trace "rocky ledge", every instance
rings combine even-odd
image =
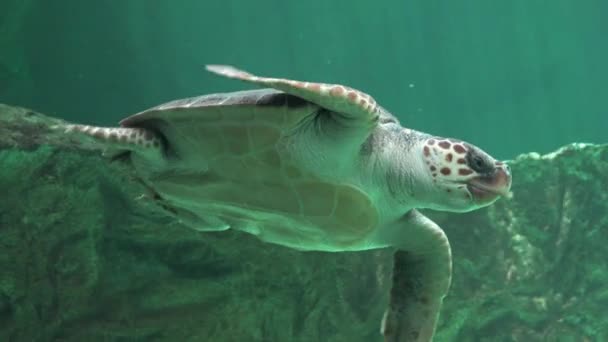
[[[380,341],[379,322],[386,302],[390,276],[391,250],[350,253],[304,253],[260,242],[254,237],[239,232],[199,233],[180,226],[158,212],[142,195],[145,191],[133,178],[129,166],[119,161],[111,162],[95,153],[78,149],[72,142],[48,128],[59,121],[25,109],[0,106],[0,341]],[[550,155],[526,154],[511,162],[514,176],[513,197],[482,210],[466,214],[429,213],[450,236],[455,260],[453,284],[441,316],[435,341],[608,341],[608,288],[608,264],[608,145],[572,144]]]

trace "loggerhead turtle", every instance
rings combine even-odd
[[[486,206],[509,193],[511,178],[508,166],[468,143],[459,140],[437,137],[402,127],[397,119],[367,94],[345,86],[256,76],[229,66],[211,65],[206,69],[217,74],[271,88],[210,95],[172,101],[121,120],[121,127],[109,128],[70,124],[60,128],[98,149],[125,153],[131,161],[139,177],[152,191],[159,206],[187,226],[202,231],[241,230],[255,235],[264,241],[302,250],[333,251],[354,251],[388,247],[396,248],[389,304],[382,321],[381,331],[387,342],[431,341],[442,302],[451,281],[451,255],[449,242],[442,229],[416,209],[423,208],[455,212],[465,212]]]

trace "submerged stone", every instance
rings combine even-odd
[[[0,291],[0,340],[30,341],[39,340],[94,341],[143,340],[168,341],[380,341],[377,319],[386,306],[392,260],[392,250],[345,253],[300,252],[261,242],[253,236],[237,232],[200,233],[174,223],[143,196],[147,191],[133,179],[130,166],[119,159],[111,161],[93,152],[80,150],[67,138],[48,128],[60,121],[22,108],[0,106]],[[608,304],[606,250],[608,235],[608,145],[571,144],[545,157],[533,153],[520,156],[510,164],[514,173],[513,197],[481,210],[465,214],[427,213],[444,228],[453,245],[454,271],[452,289],[446,299],[435,341],[503,340],[536,341],[566,338],[573,340],[608,340],[608,320],[604,313]]]

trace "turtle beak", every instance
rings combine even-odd
[[[512,194],[510,190],[512,179],[510,169],[505,163],[498,163],[491,173],[479,176],[473,178],[467,183],[467,187],[476,202],[481,203],[490,203],[501,197],[511,198]]]

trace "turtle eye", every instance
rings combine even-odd
[[[472,167],[473,165],[476,169],[480,169],[483,168],[484,165],[482,157],[476,156],[472,159]]]
[[[470,151],[467,156],[467,164],[475,171],[479,173],[488,173],[492,172],[494,168],[490,161],[482,155],[474,151]]]

